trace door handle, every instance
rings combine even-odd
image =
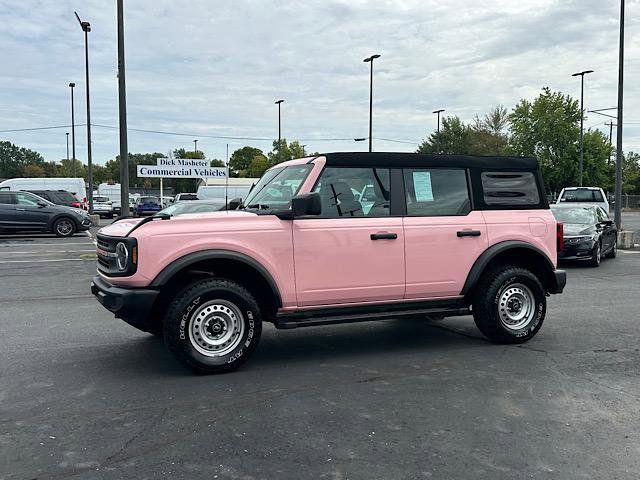
[[[476,237],[481,235],[481,231],[477,230],[464,230],[460,231],[457,231],[457,236],[460,237]]]
[[[373,233],[370,235],[370,239],[372,240],[393,239],[397,239],[397,234],[392,232],[376,232],[378,233]]]

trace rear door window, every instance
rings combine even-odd
[[[483,191],[484,203],[488,205],[516,206],[537,205],[540,203],[540,198],[536,178],[532,172],[482,172],[481,179]]]
[[[599,190],[579,189],[574,190],[565,190],[561,198],[561,202],[604,202],[603,196]]]
[[[446,216],[467,215],[470,211],[470,199],[466,171],[462,169],[404,169],[404,178],[408,216]]]

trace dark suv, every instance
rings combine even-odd
[[[51,232],[61,237],[68,237],[79,231],[84,231],[89,229],[91,225],[91,220],[87,213],[83,210],[56,205],[38,196],[28,192],[0,191],[0,230]]]
[[[76,208],[81,208],[81,204],[74,194],[64,190],[28,190],[29,192],[34,194],[56,205],[61,205]]]

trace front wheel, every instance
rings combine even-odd
[[[616,258],[617,256],[617,239],[614,239],[613,245],[609,253],[607,254],[607,258]]]
[[[600,242],[596,242],[596,243],[592,252],[592,255],[588,262],[589,265],[593,267],[599,267],[599,266],[601,262],[601,253],[602,251]]]
[[[194,282],[179,293],[171,303],[164,322],[164,337],[167,347],[177,359],[194,370],[203,373],[219,373],[234,370],[247,361],[259,342],[261,331],[261,313],[259,307],[251,293],[238,283],[225,279],[207,279]]]
[[[473,314],[476,325],[485,336],[493,342],[509,344],[524,343],[536,335],[543,323],[546,311],[546,298],[545,291],[537,277],[529,270],[518,267],[505,267],[500,270],[488,273],[478,286],[473,305]]]
[[[74,222],[69,218],[64,217],[55,221],[53,228],[53,232],[59,237],[68,237],[72,236],[75,232],[76,228]]]

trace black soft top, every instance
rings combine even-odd
[[[326,158],[326,164],[330,166],[377,167],[448,167],[494,169],[538,170],[538,162],[536,158],[530,157],[495,156],[448,155],[440,154],[428,154],[385,152],[337,152],[317,155]]]

